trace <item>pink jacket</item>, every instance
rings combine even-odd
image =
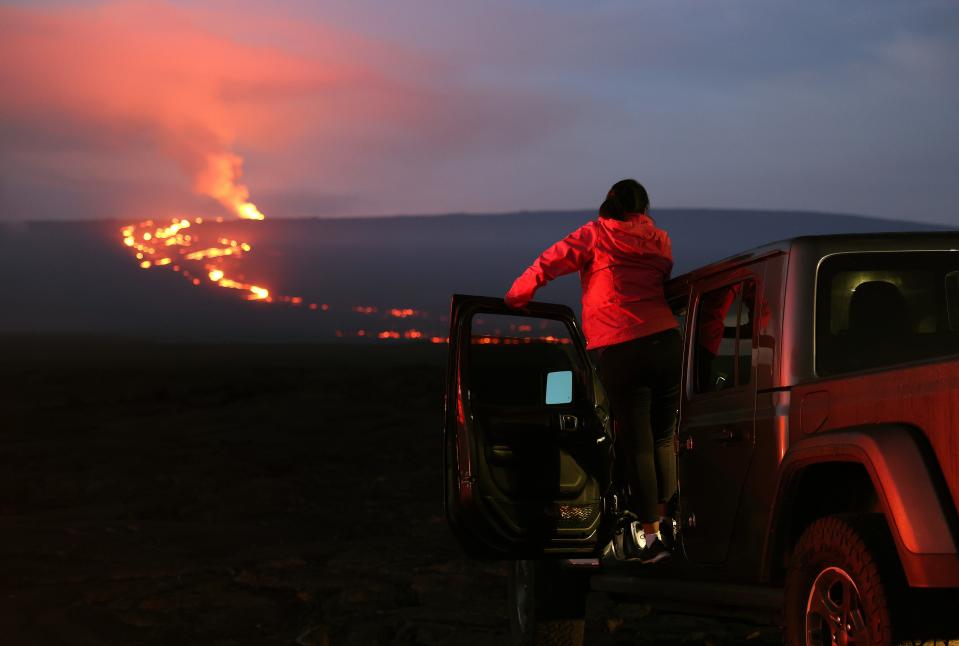
[[[527,270],[516,279],[505,298],[507,304],[518,308],[530,301],[538,288],[559,276],[578,271],[581,277],[583,325],[588,347],[594,349],[627,341],[677,327],[678,323],[666,302],[663,287],[673,267],[670,238],[666,232],[656,227],[652,219],[644,214],[633,214],[624,221],[602,218],[589,222],[543,252]]]

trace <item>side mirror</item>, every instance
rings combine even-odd
[[[545,402],[547,405],[571,403],[573,398],[573,371],[565,370],[563,371],[556,371],[547,373],[546,378],[546,389]]]

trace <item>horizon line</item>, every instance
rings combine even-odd
[[[461,217],[500,217],[522,215],[534,215],[588,213],[595,209],[582,209],[570,208],[566,209],[522,209],[510,211],[469,211],[426,213],[404,213],[359,215],[355,214],[341,215],[268,216],[265,221],[301,221],[324,220],[339,221],[360,220],[431,219]],[[740,207],[658,207],[651,212],[691,211],[737,213],[769,213],[818,215],[835,216],[896,222],[913,222],[920,225],[930,225],[948,228],[948,224],[926,220],[915,220],[847,212],[827,211],[815,209],[800,209]],[[105,217],[101,218],[53,219],[48,218],[36,219],[0,219],[0,225],[91,223],[125,223],[130,219],[118,217]],[[245,220],[231,216],[201,215],[204,219],[222,217],[224,222],[239,223]],[[179,217],[190,217],[182,213]]]

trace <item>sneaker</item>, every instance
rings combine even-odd
[[[660,537],[665,547],[670,551],[675,551],[676,539],[676,521],[671,517],[664,517],[660,519]]]
[[[671,551],[664,545],[662,540],[656,540],[641,549],[638,556],[638,560],[644,564],[650,564],[662,561],[671,557]]]
[[[615,532],[613,537],[604,549],[601,557],[604,562],[619,561],[625,560],[625,557],[623,549],[623,531],[621,527]]]
[[[641,538],[642,534],[642,530],[638,523],[634,522],[628,522],[623,529],[622,538],[622,548],[623,560],[630,561],[636,561],[640,560],[642,552],[645,547],[645,541]]]

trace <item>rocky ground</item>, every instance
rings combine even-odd
[[[507,632],[504,567],[465,559],[446,529],[441,500],[441,430],[445,348],[197,345],[164,345],[83,339],[8,338],[0,341],[0,537],[0,644],[298,644],[303,645],[506,644]],[[775,644],[780,639],[775,629],[658,612],[638,603],[621,604],[594,592],[587,624],[589,644]]]

